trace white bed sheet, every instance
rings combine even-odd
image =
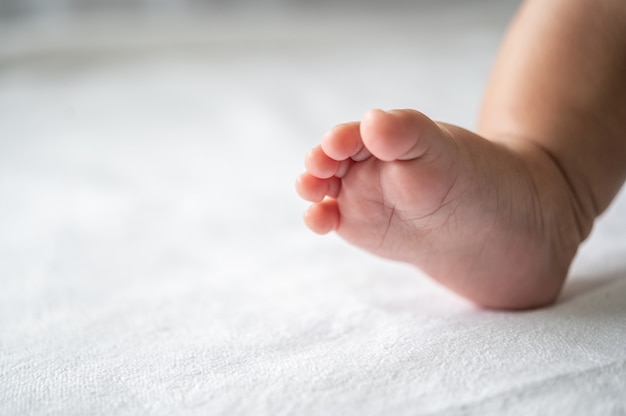
[[[576,261],[560,302],[551,308],[519,313],[480,311],[430,281],[415,269],[369,256],[335,238],[313,236],[300,221],[305,204],[296,197],[292,183],[302,168],[303,155],[332,124],[358,118],[370,107],[412,107],[471,128],[490,63],[514,3],[491,3],[441,8],[416,4],[390,12],[351,13],[319,10],[279,14],[239,13],[146,18],[96,17],[68,23],[51,20],[3,25],[0,46],[0,415],[142,414],[281,415],[626,415],[626,198],[622,195],[600,221]]]

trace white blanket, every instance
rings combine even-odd
[[[359,118],[368,108],[417,108],[434,117],[471,128],[489,67],[514,4],[501,2],[443,8],[419,3],[386,11],[381,5],[368,11],[320,9],[209,13],[57,19],[0,23],[0,226],[0,415],[212,414],[235,415],[624,415],[626,404],[626,197],[616,200],[580,252],[560,302],[551,308],[521,313],[480,311],[411,268],[369,256],[333,236],[313,236],[300,221],[306,205],[294,194],[293,183],[306,153],[333,124]]]

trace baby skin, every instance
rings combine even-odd
[[[580,243],[587,237],[597,216],[606,209],[626,179],[626,75],[626,4],[625,0],[525,0],[515,18],[505,38],[486,89],[476,134],[452,125],[435,122],[423,114],[414,110],[369,111],[361,121],[334,127],[306,157],[306,172],[298,178],[296,187],[301,197],[314,203],[305,215],[305,221],[313,231],[323,234],[334,231],[349,242],[375,254],[414,265],[440,283],[477,304],[489,308],[523,309],[548,305],[556,300]]]
[[[382,111],[372,109],[361,121],[339,125],[328,132],[320,145],[309,152],[305,160],[306,172],[299,177],[296,186],[300,196],[314,203],[305,215],[305,222],[313,231],[323,234],[334,230],[345,240],[377,255],[413,264],[442,284],[482,306],[493,308],[528,308],[550,304],[558,294],[581,237],[577,230],[576,217],[566,183],[559,171],[542,151],[527,143],[514,145],[489,141],[471,132],[454,126],[436,123],[421,113],[411,110]]]

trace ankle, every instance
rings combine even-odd
[[[496,141],[506,147],[518,156],[533,182],[535,187],[537,200],[542,201],[542,209],[547,213],[551,213],[557,222],[565,240],[571,241],[576,248],[588,237],[592,229],[595,219],[600,213],[593,194],[588,187],[580,178],[582,176],[569,171],[555,154],[536,141],[523,138],[513,138],[508,140]]]

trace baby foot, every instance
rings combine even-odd
[[[305,222],[315,232],[323,234],[334,230],[347,241],[377,255],[413,264],[442,284],[482,306],[497,308],[527,308],[548,305],[557,297],[579,243],[582,241],[567,184],[554,162],[541,150],[523,142],[500,143],[487,140],[471,132],[454,126],[436,123],[417,111],[403,110],[388,112],[373,109],[361,121],[336,126],[323,139],[321,144],[309,152],[305,160],[306,172],[299,177],[296,186],[298,193],[313,204],[305,215]]]

